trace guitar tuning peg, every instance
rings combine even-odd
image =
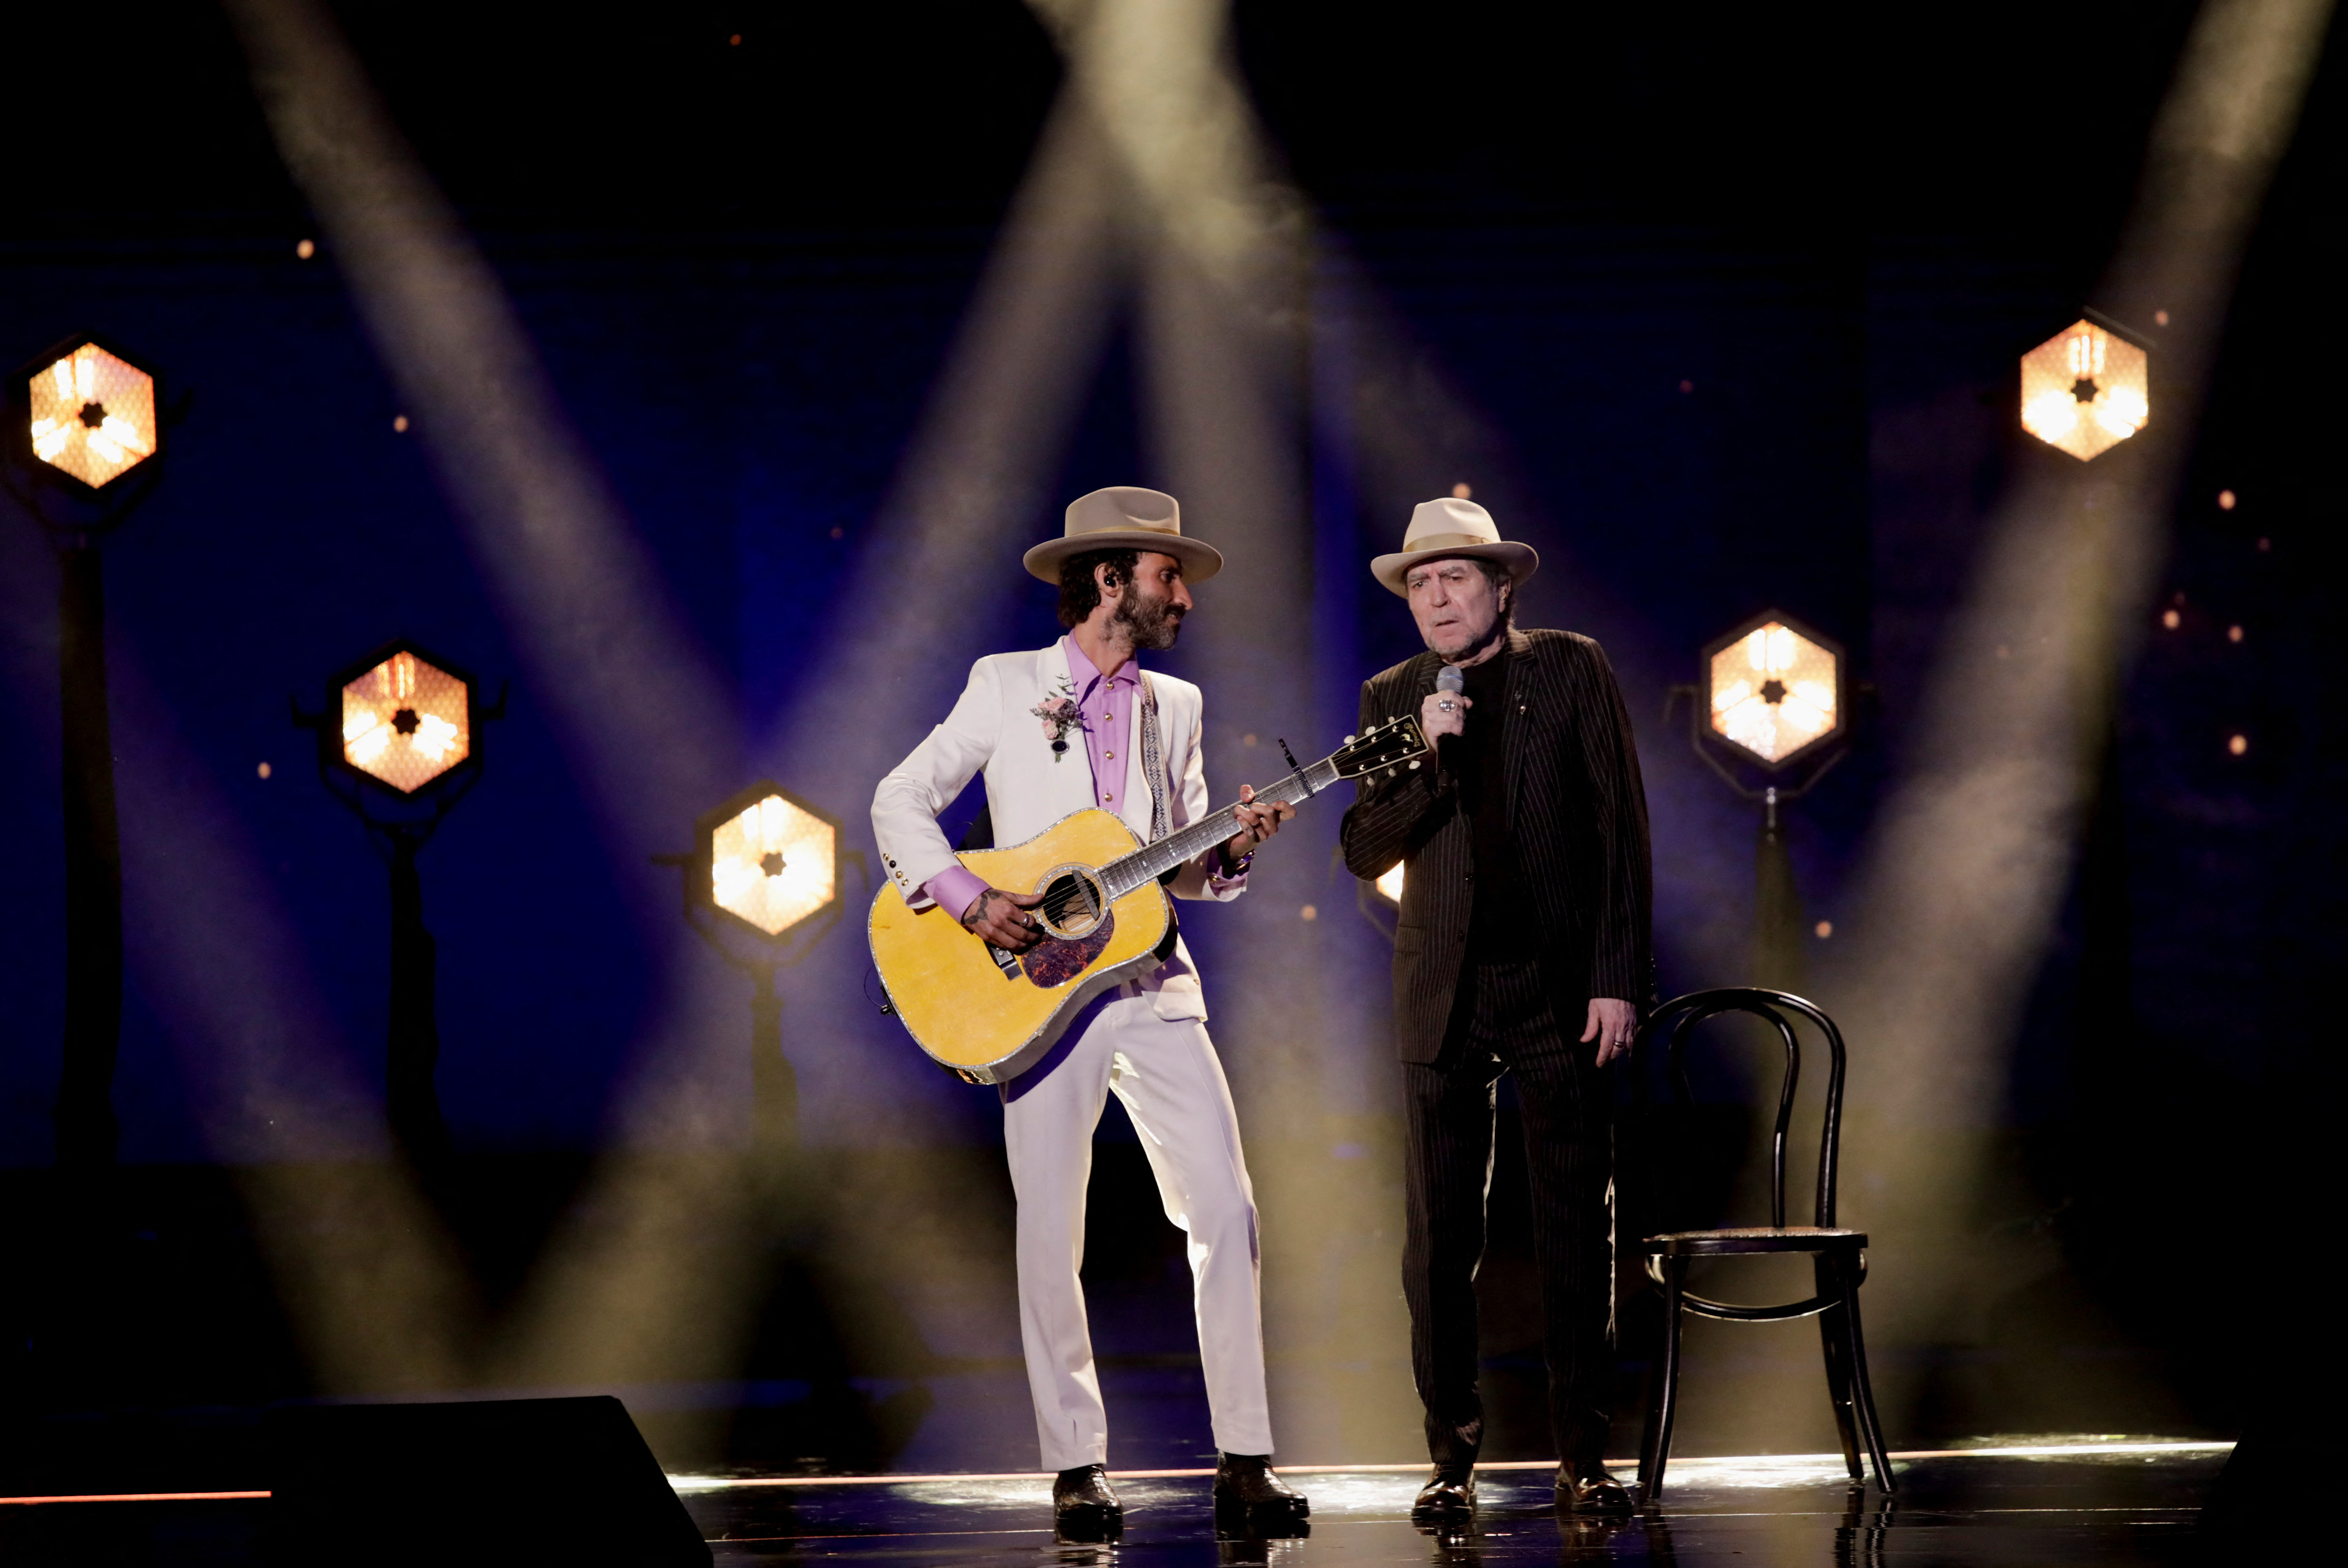
[[[1421,766],[1421,761],[1417,759],[1413,759],[1409,765],[1411,770],[1418,770]]]
[[[1344,744],[1349,745],[1354,744],[1357,738],[1354,735],[1348,734],[1344,738]]]

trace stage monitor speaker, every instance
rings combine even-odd
[[[596,1568],[707,1568],[712,1553],[619,1399],[598,1398],[301,1407],[273,1411],[267,1418],[273,1470],[271,1534],[279,1561],[457,1565],[543,1563]]]

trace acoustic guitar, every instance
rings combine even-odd
[[[869,932],[873,961],[891,1006],[921,1049],[969,1083],[1002,1083],[1016,1077],[1044,1057],[1083,1006],[1107,988],[1155,968],[1171,953],[1176,929],[1166,883],[1188,861],[1238,832],[1234,805],[1148,844],[1114,813],[1097,808],[1079,810],[1020,845],[959,854],[962,863],[993,887],[1037,892],[1045,939],[1024,954],[1012,954],[961,927],[957,911],[911,909],[894,882],[883,882],[870,912]],[[1362,734],[1311,767],[1300,767],[1256,792],[1256,800],[1300,803],[1342,781],[1421,766],[1430,750],[1415,717],[1405,717]]]

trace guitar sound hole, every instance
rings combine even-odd
[[[1048,929],[1065,939],[1082,938],[1099,923],[1103,911],[1097,884],[1088,878],[1071,873],[1057,876],[1045,886],[1040,911]]]

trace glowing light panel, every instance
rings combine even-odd
[[[412,793],[459,764],[469,755],[469,696],[464,680],[404,650],[385,660],[343,687],[341,726],[343,757],[350,766],[405,793]]]
[[[778,794],[769,794],[715,827],[710,840],[711,894],[715,904],[770,936],[778,935],[832,903],[837,889],[837,845],[833,826]]]
[[[2148,421],[2148,357],[2144,350],[2084,319],[2025,354],[2021,360],[2021,420],[2027,432],[2085,462],[2143,429]]]
[[[1707,711],[1712,732],[1766,764],[1775,765],[1834,732],[1840,724],[1837,654],[1781,622],[1772,619],[1714,653],[1707,665]]]
[[[96,490],[102,487],[154,454],[158,443],[153,377],[93,344],[85,344],[33,376],[29,383],[29,438],[36,457]]]

